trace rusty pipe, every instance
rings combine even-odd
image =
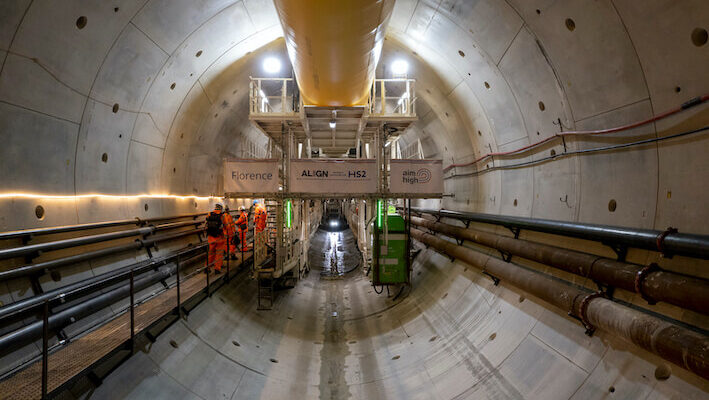
[[[411,234],[413,238],[441,252],[464,262],[511,285],[527,292],[581,319],[585,325],[611,333],[692,372],[705,379],[709,379],[709,337],[696,333],[684,328],[632,309],[554,279],[541,273],[484,254],[423,232],[417,229],[412,229]]]
[[[411,217],[412,224],[433,230],[455,238],[468,240],[479,244],[588,278],[601,283],[633,292],[637,292],[650,303],[661,301],[704,314],[709,314],[709,282],[703,279],[639,265],[619,261],[595,255],[490,233],[458,227],[417,217]]]

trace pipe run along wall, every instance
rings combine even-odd
[[[709,380],[709,338],[673,324],[628,308],[606,299],[563,283],[537,272],[492,257],[412,228],[411,233],[413,238],[437,250],[477,268],[509,284],[525,291],[581,319],[587,327],[597,328],[618,336],[636,345]]]
[[[614,260],[591,254],[568,250],[557,247],[454,226],[417,217],[411,217],[412,224],[430,229],[458,239],[467,240],[517,256],[538,262],[615,287],[634,292],[638,292],[650,302],[662,301],[705,314],[709,314],[709,282],[703,279],[662,270],[656,266],[643,266]]]

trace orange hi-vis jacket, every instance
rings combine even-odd
[[[223,216],[223,222],[225,226],[224,229],[225,234],[229,237],[233,237],[236,232],[234,220],[230,213],[224,211]]]
[[[255,231],[260,232],[264,230],[266,226],[267,216],[267,212],[264,206],[259,203],[256,205],[255,212],[254,220],[255,226]]]
[[[248,229],[248,216],[246,212],[245,211],[241,211],[239,217],[236,221],[235,224],[237,228],[241,231],[244,231]]]

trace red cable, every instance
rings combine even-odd
[[[709,100],[709,93],[691,100],[676,108],[657,115],[645,120],[617,127],[599,130],[575,131],[568,131],[559,133],[537,142],[511,151],[491,153],[486,154],[468,163],[456,164],[452,164],[444,168],[443,173],[455,167],[463,167],[473,165],[483,160],[491,157],[509,155],[521,152],[540,145],[559,137],[577,135],[600,135],[613,133],[631,129],[658,121],[703,103]]]

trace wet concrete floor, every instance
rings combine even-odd
[[[312,270],[319,273],[322,278],[336,279],[344,275],[357,269],[361,265],[362,256],[358,248],[353,234],[351,230],[347,230],[336,232],[329,232],[322,230],[318,230],[312,239],[310,249],[308,255],[308,259]]]

